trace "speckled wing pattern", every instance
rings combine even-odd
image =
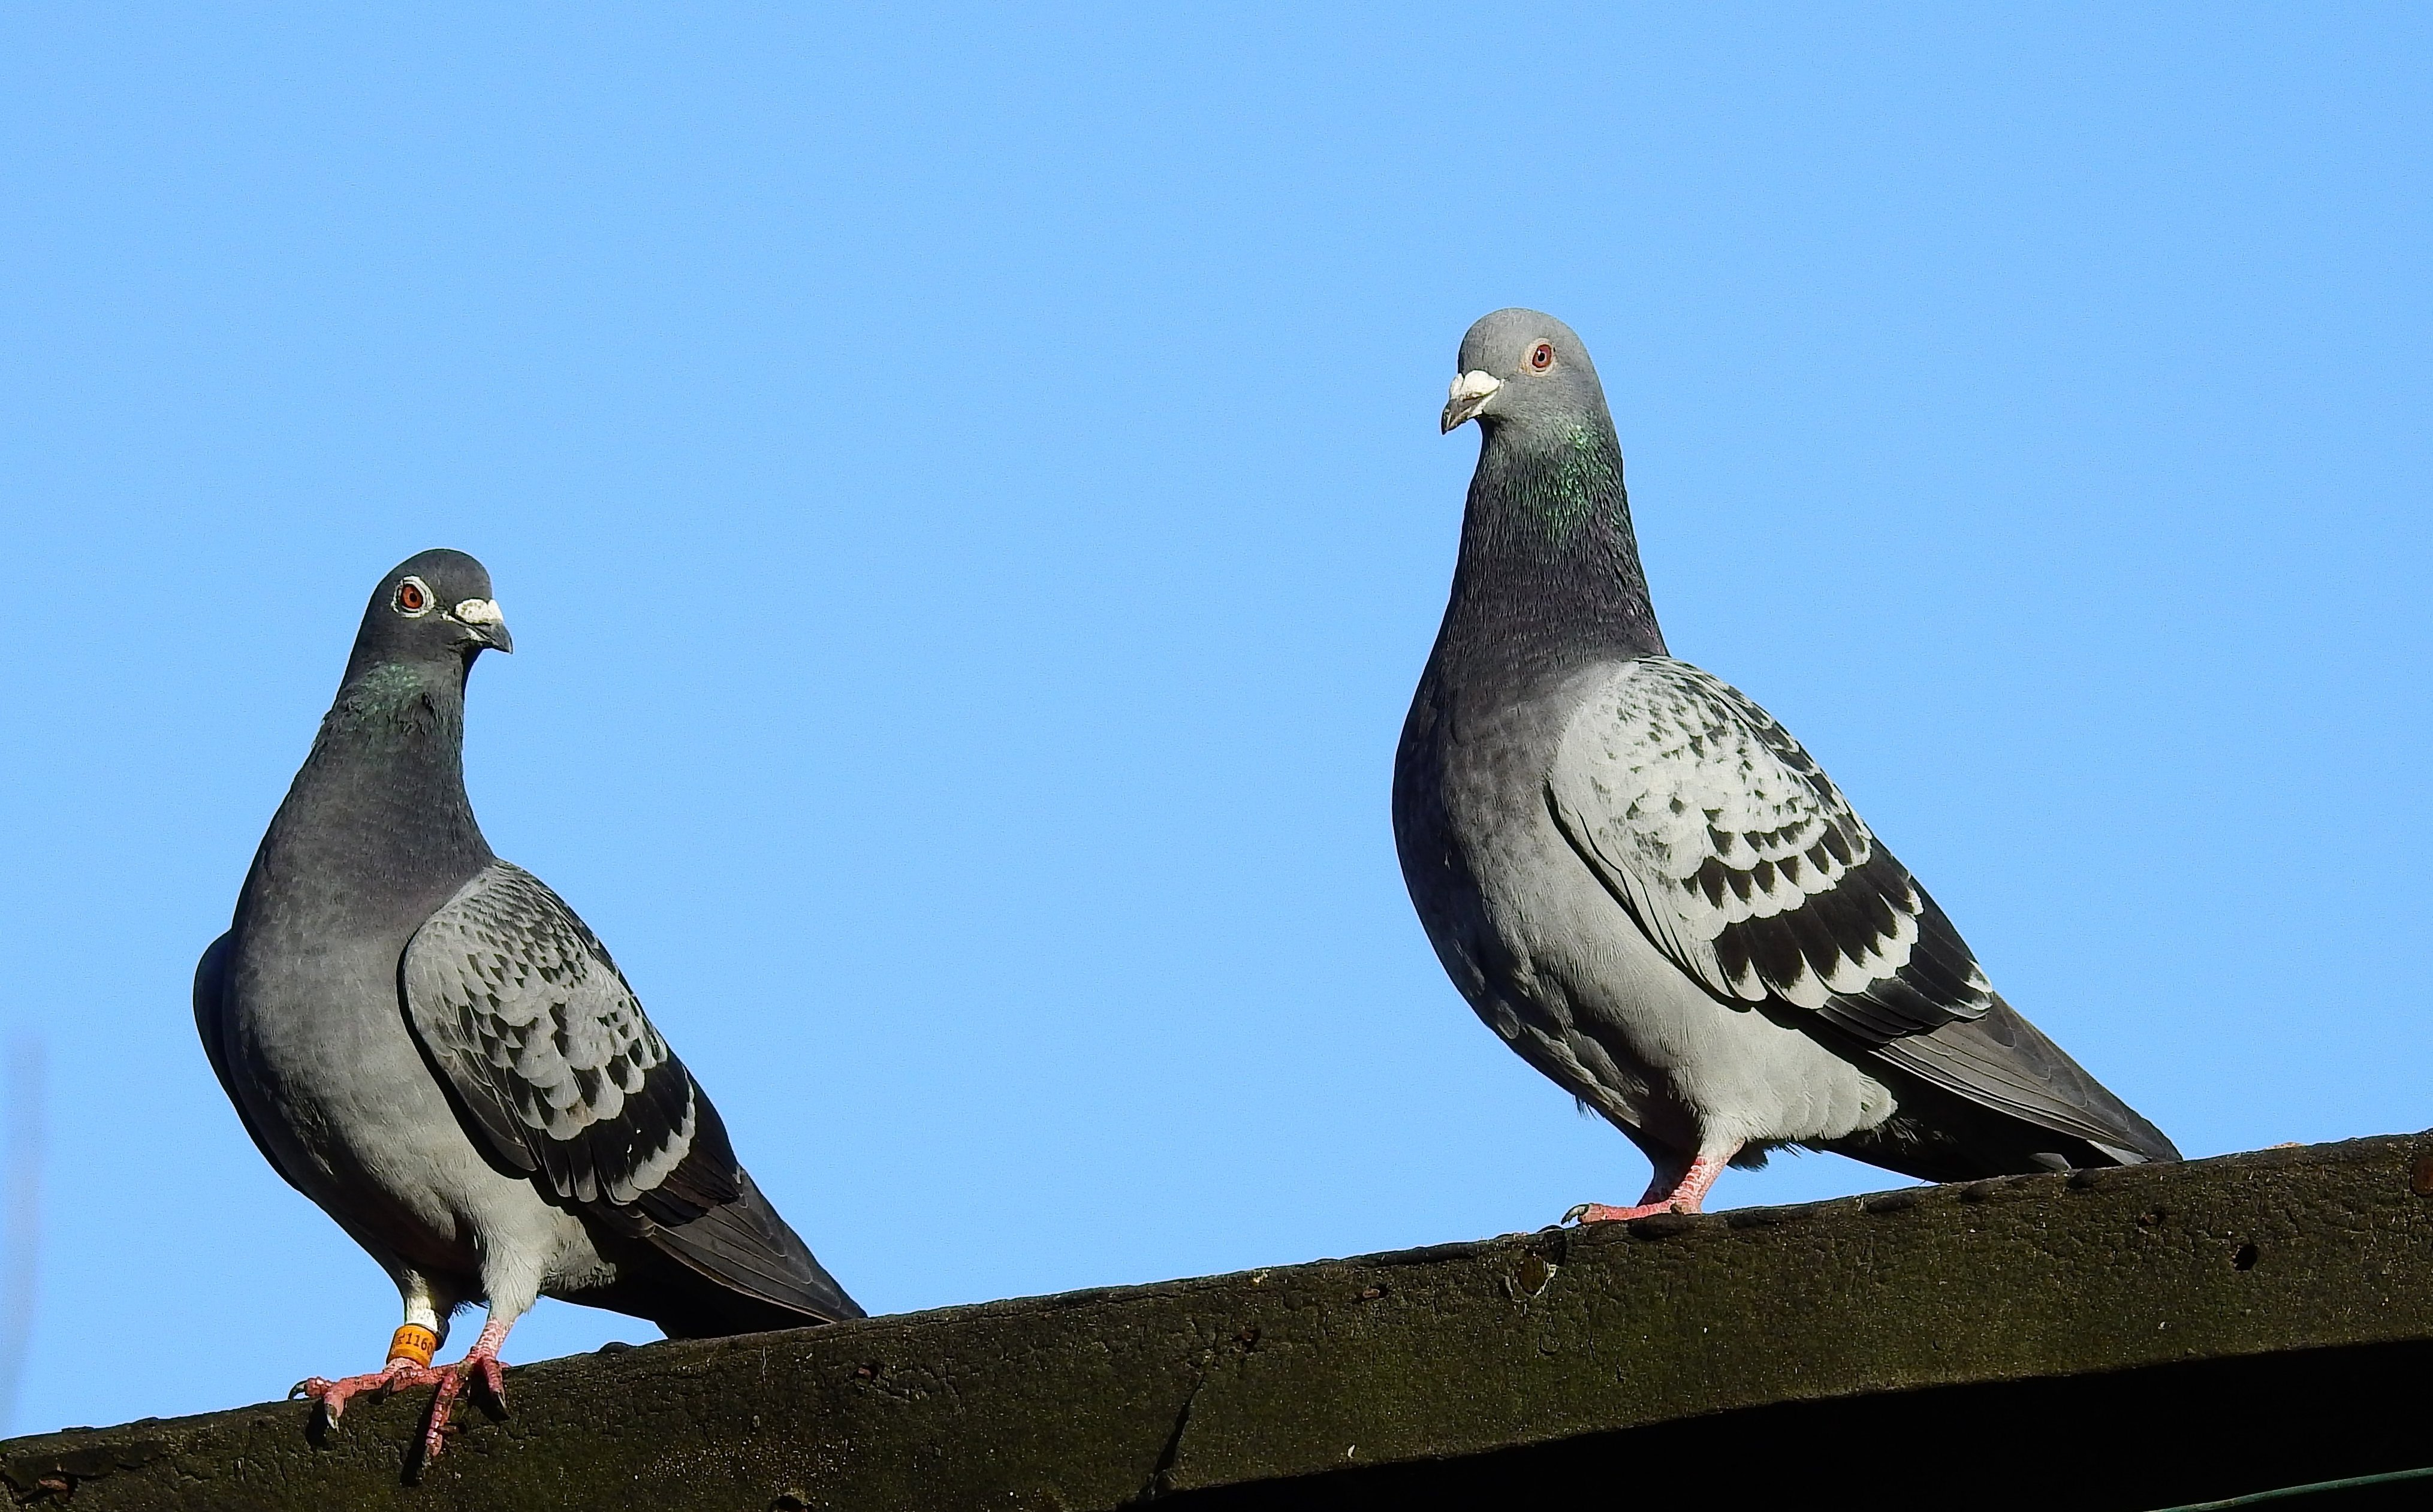
[[[605,1212],[681,1224],[740,1195],[740,1173],[718,1115],[649,1019],[604,948],[568,906],[539,879],[507,862],[492,861],[421,925],[405,951],[400,971],[410,1022],[500,1159],[541,1178],[559,1197]]]
[[[1698,669],[1669,657],[1632,660],[1594,690],[1568,722],[1545,786],[1553,817],[1580,856],[1659,948],[1722,999],[1795,1005],[1875,1045],[1985,1014],[1993,993],[1967,948],[1934,902],[1872,835],[1836,787],[1784,728],[1743,694]]]

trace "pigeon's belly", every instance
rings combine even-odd
[[[1492,905],[1486,912],[1512,966],[1506,994],[1479,1011],[1506,1041],[1533,1040],[1537,1055],[1569,1074],[1556,1078],[1604,1113],[1677,1149],[1715,1152],[1743,1145],[1834,1139],[1880,1123],[1893,1113],[1894,1097],[1882,1084],[1804,1032],[1752,1008],[1720,1003],[1658,948],[1582,865],[1548,818],[1479,858]]]
[[[242,946],[231,965],[227,1050],[246,1065],[247,1112],[275,1151],[283,1173],[379,1258],[397,1260],[434,1277],[501,1283],[501,1266],[534,1272],[536,1290],[583,1277],[597,1281],[605,1271],[580,1220],[544,1201],[529,1181],[504,1176],[483,1158],[411,1039],[395,997],[396,955],[383,943],[359,952],[283,952],[285,969],[274,975],[248,969],[269,952]]]

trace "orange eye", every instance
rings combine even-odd
[[[1531,348],[1528,358],[1530,368],[1542,373],[1553,365],[1555,354],[1551,343],[1540,341]]]
[[[396,602],[399,608],[408,613],[418,613],[427,607],[429,600],[421,585],[415,580],[409,579],[400,584],[396,596]]]

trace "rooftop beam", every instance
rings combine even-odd
[[[2152,1423],[2212,1424],[2221,1442],[2175,1450],[2199,1485],[2361,1464],[2433,1463],[2433,1432],[2322,1451],[2264,1454],[2237,1414],[2259,1402],[2264,1426],[2349,1422],[2433,1365],[2433,1138],[2407,1135],[2173,1164],[1914,1188],[1797,1207],[1679,1215],[1152,1285],[983,1304],[774,1334],[614,1350],[512,1369],[508,1418],[461,1410],[464,1431],[414,1487],[400,1475],[427,1392],[355,1407],[316,1443],[297,1402],[0,1443],[0,1475],[17,1501],[110,1508],[716,1508],[728,1512],[985,1506],[1093,1512],[1174,1496],[1186,1505],[1334,1505],[1483,1475],[1506,1489],[1745,1444],[1799,1445],[1841,1474],[1869,1458],[1903,1461],[1911,1477],[1964,1473],[1994,1446],[2134,1440]],[[1999,1505],[2034,1476],[2010,1470],[1971,1504]],[[1726,1460],[1696,1467],[1707,1480],[1764,1470]],[[1933,1470],[1938,1446],[1959,1441],[1973,1453]]]

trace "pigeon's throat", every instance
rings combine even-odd
[[[487,858],[488,851],[472,816],[463,779],[464,699],[461,677],[451,669],[374,665],[348,681],[329,711],[271,834],[283,840],[291,818],[310,815],[308,827],[349,852],[370,850],[426,858],[448,872]]]
[[[473,816],[462,777],[462,692],[447,679],[412,678],[375,669],[343,687],[259,848],[237,907],[239,927],[278,920],[346,918],[364,927],[408,932],[493,857]]]
[[[461,668],[420,668],[392,663],[375,663],[348,680],[325,719],[316,755],[323,744],[355,748],[388,756],[411,756],[461,769],[464,710],[464,673]]]
[[[1483,447],[1472,497],[1474,514],[1485,484],[1494,523],[1528,541],[1541,541],[1552,555],[1595,549],[1618,529],[1626,543],[1630,530],[1620,448],[1609,426],[1580,423],[1565,426],[1549,433],[1534,427],[1498,426]]]
[[[1608,425],[1575,424],[1553,433],[1502,430],[1489,437],[1472,484],[1447,622],[1448,635],[1524,655],[1568,652],[1642,655],[1664,652],[1632,529],[1618,445]]]

